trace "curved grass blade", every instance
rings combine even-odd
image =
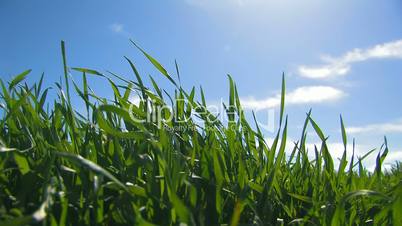
[[[56,155],[69,160],[76,165],[76,166],[85,168],[90,170],[97,174],[104,176],[114,182],[121,188],[126,191],[129,191],[126,186],[110,173],[102,167],[91,161],[82,157],[82,156],[65,152],[55,152]]]
[[[19,83],[26,78],[26,77],[31,71],[31,69],[30,69],[28,70],[27,70],[16,76],[15,77],[10,83],[9,86],[9,90],[11,90]]]
[[[168,73],[164,67],[155,59],[147,53],[133,41],[130,38],[130,42],[141,51],[148,60],[162,73],[165,77],[177,87],[177,85],[176,83]]]

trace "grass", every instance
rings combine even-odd
[[[3,115],[0,121],[0,225],[239,225],[402,225],[402,174],[401,165],[397,163],[391,171],[385,173],[381,166],[388,152],[386,140],[378,153],[375,171],[369,172],[362,164],[366,156],[353,156],[346,156],[347,138],[342,120],[341,129],[345,151],[336,169],[326,142],[327,138],[308,112],[300,140],[295,144],[291,155],[285,153],[287,134],[287,118],[284,114],[285,94],[285,82],[283,81],[280,114],[280,127],[272,145],[267,144],[258,126],[248,122],[242,112],[236,85],[229,75],[229,104],[226,108],[228,123],[216,120],[216,116],[206,110],[206,103],[202,89],[197,101],[195,88],[186,92],[174,78],[152,57],[137,46],[144,55],[175,87],[174,93],[170,94],[164,90],[151,78],[152,88],[145,86],[134,64],[127,58],[136,80],[132,81],[113,74],[107,75],[91,69],[68,67],[63,42],[62,53],[65,74],[63,84],[55,83],[58,98],[46,100],[49,89],[42,87],[43,77],[31,87],[22,81],[31,71],[25,71],[7,83],[0,80]],[[87,75],[98,76],[108,80],[114,94],[112,101],[94,94],[87,81]],[[310,124],[323,142],[313,150],[306,150],[306,129]],[[76,92],[85,104],[86,113],[75,111],[70,99],[70,92]],[[129,97],[136,93],[141,100],[139,104],[131,104]],[[144,119],[156,112],[159,117],[142,123],[134,119]],[[72,78],[70,72],[82,80],[83,87],[78,87]],[[309,158],[308,151],[315,153],[315,158]],[[196,119],[203,121],[197,124]]]

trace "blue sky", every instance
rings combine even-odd
[[[290,123],[290,137],[298,139],[306,111],[312,108],[314,118],[330,137],[329,141],[336,156],[342,151],[340,136],[339,113],[343,116],[349,132],[349,139],[355,136],[360,154],[381,145],[385,134],[388,138],[391,149],[389,161],[402,160],[402,99],[402,65],[402,1],[397,1],[345,1],[327,1],[309,0],[303,1],[223,0],[113,1],[94,0],[78,1],[40,1],[2,0],[0,4],[0,77],[6,81],[26,69],[33,69],[28,81],[35,82],[44,71],[47,85],[52,85],[63,74],[60,53],[60,40],[66,40],[69,66],[90,68],[102,71],[109,70],[133,79],[132,72],[122,56],[132,58],[145,78],[151,73],[165,89],[171,86],[128,41],[130,37],[162,63],[169,71],[174,72],[174,59],[180,64],[183,87],[189,88],[202,85],[211,103],[227,99],[228,89],[227,74],[231,74],[236,82],[245,107],[258,109],[258,115],[263,119],[267,109],[277,109],[277,96],[280,89],[282,71],[287,76],[287,111]],[[105,95],[112,95],[104,82],[96,78],[91,78],[93,89]],[[267,131],[265,136],[269,137],[273,134]],[[311,143],[315,142],[317,138],[311,137]]]

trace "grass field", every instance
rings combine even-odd
[[[366,156],[356,156],[351,149],[346,156],[347,138],[342,120],[340,126],[345,150],[337,168],[327,146],[325,134],[308,113],[300,137],[290,154],[285,152],[287,137],[287,118],[284,114],[285,94],[285,82],[283,81],[279,128],[272,144],[268,145],[256,123],[247,121],[242,110],[235,82],[229,77],[229,101],[225,107],[228,118],[228,123],[220,121],[206,109],[206,103],[202,89],[185,90],[180,86],[179,79],[175,79],[153,58],[138,47],[147,59],[176,87],[173,93],[165,92],[151,77],[151,87],[146,86],[132,62],[127,59],[133,71],[133,81],[113,74],[104,74],[94,70],[68,67],[63,42],[62,53],[65,77],[62,83],[56,83],[54,87],[58,95],[57,99],[46,99],[50,88],[42,87],[43,77],[32,86],[22,82],[30,71],[25,71],[9,82],[1,81],[1,99],[3,111],[0,122],[0,225],[214,225],[402,225],[402,170],[399,162],[388,172],[381,168],[388,151],[387,141],[377,152],[367,150],[369,154],[378,155],[375,169],[372,173],[362,165]],[[110,82],[110,89],[114,94],[112,101],[94,94],[87,81],[87,75],[102,77]],[[314,150],[306,150],[306,129],[310,125],[323,143]],[[82,112],[75,111],[70,99],[71,92],[77,93],[85,103],[86,111]],[[134,104],[129,101],[137,92],[140,99],[140,104]],[[82,79],[82,87],[77,86],[70,74],[74,74],[74,79]],[[314,158],[309,157],[308,152],[316,154]],[[149,120],[144,120],[150,115],[156,115]]]

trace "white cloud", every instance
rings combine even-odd
[[[402,151],[392,151],[391,153],[390,151],[384,161],[384,164],[387,169],[391,168],[395,163],[397,161],[402,161]]]
[[[342,157],[344,150],[344,144],[341,142],[327,142],[327,146],[330,153],[333,159],[336,160],[342,158]],[[355,157],[361,157],[365,155],[368,152],[374,148],[362,144],[358,144],[356,145],[355,146]],[[317,146],[317,149],[320,150],[322,143],[323,142],[318,142],[314,143],[306,143],[306,147],[309,151],[310,155],[314,157],[315,155],[314,150],[314,146]],[[347,151],[346,156],[347,154],[347,159],[350,159],[353,153],[353,144],[349,143],[346,147]],[[371,164],[371,160],[367,162]],[[374,153],[371,155],[375,155]]]
[[[114,32],[116,33],[120,33],[124,32],[124,25],[119,23],[113,23],[115,24],[111,24],[109,28]]]
[[[357,159],[362,157],[374,148],[377,149],[369,155],[364,159],[362,161],[363,166],[368,170],[372,172],[375,170],[376,163],[376,159],[380,149],[367,144],[362,144],[360,143],[355,145],[355,150],[354,164],[359,160]],[[339,161],[342,157],[344,150],[344,146],[342,142],[327,142],[327,146],[333,160],[335,169],[338,169],[340,161]],[[390,149],[390,151],[387,155],[383,163],[382,168],[388,170],[392,168],[396,161],[402,161],[402,151]],[[315,159],[315,145],[320,152],[322,142],[316,141],[318,142],[308,142],[304,145],[307,151],[308,158],[311,160]],[[285,151],[288,158],[292,152],[295,145],[294,142],[297,139],[287,138]],[[351,158],[353,153],[353,144],[349,143],[346,147],[346,160],[350,163]],[[274,138],[265,138],[268,145],[271,146],[273,142]],[[281,143],[279,139],[277,149]],[[346,170],[350,169],[348,163]],[[357,170],[356,166],[354,169]],[[381,154],[383,151],[381,149]]]
[[[342,56],[338,58],[326,57],[322,57],[322,61],[325,61],[325,64],[320,66],[310,66],[302,65],[298,67],[298,71],[300,75],[304,77],[317,79],[320,78],[326,78],[336,76],[340,76],[345,75],[349,72],[352,65],[354,63],[360,62],[372,59],[389,59],[393,58],[398,59],[402,59],[402,40],[395,41],[381,44],[365,49],[360,49],[356,48],[346,53]]]
[[[343,143],[339,142],[327,142],[327,146],[333,160],[335,169],[339,167],[340,160],[342,157],[344,151],[344,147]],[[383,169],[390,169],[395,163],[395,161],[402,161],[402,151],[395,151],[391,150],[388,154],[383,163]],[[372,153],[364,159],[362,161],[363,166],[367,168],[369,171],[374,172],[376,164],[376,159],[379,151],[378,147],[377,150]],[[356,144],[355,149],[355,154],[354,163],[358,162],[358,157],[359,159],[374,148],[366,144]],[[321,142],[316,143],[306,143],[306,147],[308,151],[308,155],[311,160],[315,158],[314,146],[316,146],[319,151],[321,147]],[[347,150],[346,155],[346,159],[349,164],[353,153],[353,144],[348,144],[346,148]],[[350,169],[348,164],[346,169]]]
[[[319,78],[324,78],[329,77],[333,75],[346,75],[349,71],[351,66],[347,65],[343,65],[339,64],[341,65],[327,65],[318,67],[314,67],[300,66],[298,70],[301,75],[305,77],[318,79]]]
[[[285,98],[285,102],[287,105],[306,104],[310,104],[335,101],[341,98],[346,95],[343,91],[329,86],[304,86],[296,89],[286,94]],[[257,110],[273,108],[280,106],[281,98],[280,94],[278,94],[274,97],[270,97],[265,99],[259,100],[252,98],[247,98],[241,99],[242,107],[245,109],[253,109]]]
[[[335,169],[338,169],[340,161],[339,161],[342,157],[344,151],[344,147],[343,143],[339,142],[327,142],[328,150],[333,160]],[[368,145],[360,144],[355,144],[355,153],[354,162],[356,163],[357,159],[364,156],[368,152],[374,148]],[[396,160],[402,159],[402,152],[393,151],[388,154],[384,162],[385,168],[390,168],[394,164]],[[308,158],[311,160],[315,159],[315,145],[319,152],[321,148],[322,142],[308,142],[304,145],[307,151]],[[375,169],[376,159],[378,151],[374,151],[362,161],[363,164],[368,170],[372,171]],[[292,152],[295,145],[292,138],[288,138],[286,142],[286,146],[285,151],[288,158]],[[350,161],[353,153],[353,144],[347,144],[346,151],[346,158],[348,162]],[[265,139],[270,147],[273,142],[273,138],[265,138]],[[279,139],[277,149],[281,143]],[[347,165],[348,170],[349,165]]]
[[[340,161],[339,161],[342,157],[344,151],[344,147],[343,143],[335,142],[328,142],[327,145],[329,151],[334,161],[334,167],[337,169],[339,166]],[[402,151],[393,151],[391,150],[388,154],[383,163],[382,168],[386,169],[390,169],[395,163],[395,161],[401,161],[402,157]],[[376,159],[379,151],[378,147],[376,150],[364,159],[362,161],[363,166],[368,170],[372,172],[375,170],[376,163]],[[368,145],[360,144],[355,145],[355,153],[354,164],[359,160],[357,159],[362,157],[371,150],[374,148]],[[319,151],[321,147],[321,143],[307,143],[305,148],[308,148],[308,152],[309,158],[315,158],[314,147],[315,144]],[[347,147],[346,160],[347,158],[348,164],[351,159],[353,151],[353,147],[352,144],[348,144]],[[349,169],[349,165],[347,165],[347,169]]]
[[[399,121],[383,123],[371,124],[362,126],[350,127],[346,128],[347,133],[354,134],[371,132],[382,133],[380,134],[389,133],[398,133],[402,132],[402,120],[399,120]]]
[[[129,102],[130,102],[135,105],[137,106],[139,105],[141,100],[139,96],[137,95],[131,95],[129,98]]]

